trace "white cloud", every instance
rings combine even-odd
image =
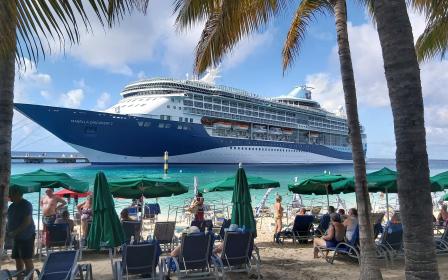
[[[41,93],[40,94],[44,99],[49,100],[50,100],[52,96],[51,96],[50,92],[46,91],[47,90],[43,90],[39,92]]]
[[[38,71],[34,62],[24,57],[24,63],[21,65],[16,64],[15,68],[16,70],[15,76],[14,93],[14,102],[29,102],[30,97],[30,93],[41,90],[45,90],[47,88],[51,85],[52,79],[50,75],[45,73],[42,73]]]
[[[84,93],[83,89],[75,89],[71,90],[66,93],[61,94],[60,98],[60,102],[61,106],[71,108],[79,108],[84,98]]]
[[[105,92],[104,91],[96,101],[95,110],[101,110],[105,109],[109,106],[111,99],[111,97],[109,93]]]
[[[384,73],[382,54],[377,31],[371,22],[358,25],[353,25],[349,22],[348,26],[350,45],[353,63],[359,108],[366,110],[370,108],[385,108],[390,107],[387,85]],[[448,134],[448,96],[445,89],[448,84],[448,60],[434,60],[420,65],[422,87],[425,105],[425,117],[428,143],[436,147],[444,143]],[[321,103],[323,107],[334,112],[340,105],[344,105],[343,91],[339,73],[315,73],[307,76],[306,80],[307,84],[314,86],[313,97]],[[414,34],[415,40],[425,27],[425,20],[423,16],[411,11],[409,13]],[[333,69],[339,69],[337,46],[333,46],[330,59]],[[433,146],[429,146],[430,151]]]

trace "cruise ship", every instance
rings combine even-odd
[[[169,163],[202,164],[231,164],[241,162],[251,164],[304,164],[327,163],[352,163],[351,149],[346,119],[343,113],[335,114],[325,110],[311,98],[311,88],[304,86],[296,87],[288,94],[283,97],[267,99],[245,91],[225,86],[218,85],[206,80],[179,80],[167,78],[153,78],[138,81],[127,85],[121,93],[122,99],[116,104],[104,111],[96,111],[16,103],[14,108],[80,152],[93,164],[149,164],[162,162],[165,151],[169,153]],[[364,151],[367,147],[366,137],[363,132]]]

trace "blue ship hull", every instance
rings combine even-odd
[[[250,163],[350,163],[352,159],[351,152],[340,151],[323,145],[240,139],[210,136],[205,129],[202,124],[178,122],[126,115],[28,104],[14,104],[17,110],[44,128],[82,153],[94,164],[152,163],[163,162],[163,153],[168,150],[170,157],[170,162],[185,163],[236,163],[240,161]]]

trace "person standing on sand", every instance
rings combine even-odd
[[[81,203],[77,205],[78,212],[81,214],[81,225],[82,237],[87,239],[88,223],[93,220],[92,219],[93,210],[92,212],[93,204],[93,199],[92,195],[89,195],[84,202]]]
[[[274,205],[274,211],[275,229],[274,227],[275,235],[275,239],[277,243],[281,243],[279,236],[280,231],[281,232],[283,224],[282,225],[283,212],[284,210],[281,204],[282,200],[282,198],[279,194],[276,198],[276,201]]]
[[[30,202],[24,199],[21,191],[15,188],[11,188],[10,193],[10,199],[12,203],[8,208],[7,215],[7,234],[13,241],[12,259],[15,259],[16,265],[16,269],[22,272],[25,266],[25,276],[34,269],[32,258],[34,253],[35,231],[35,227],[32,215],[32,206]],[[24,279],[20,277],[17,279]]]
[[[46,194],[41,200],[41,204],[43,216],[43,223],[46,224],[50,224],[55,223],[57,210],[58,210],[65,206],[67,203],[64,199],[54,195],[54,189],[52,188],[47,188],[46,193]]]

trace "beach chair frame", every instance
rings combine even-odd
[[[186,235],[182,236],[180,256],[176,257],[168,258],[174,261],[176,268],[176,275],[178,279],[186,279],[184,278],[193,279],[219,279],[219,274],[217,269],[211,266],[211,251],[213,250],[211,242],[212,234],[203,233],[195,234],[190,236]],[[185,260],[184,256],[185,254],[185,246],[189,241],[190,239],[194,239],[196,238],[203,238],[204,247],[200,246],[202,248],[206,248],[205,255],[197,259],[193,259]],[[198,263],[200,266],[201,262],[204,265],[194,268],[189,267],[189,263]],[[167,271],[169,271],[169,267],[167,267]]]
[[[134,275],[133,273],[129,274],[129,269],[131,268],[140,269],[144,269],[148,268],[151,272],[151,276],[149,279],[148,277],[144,278],[139,277],[139,279],[153,280],[156,279],[163,279],[163,275],[164,275],[162,267],[162,262],[161,258],[157,263],[157,249],[158,243],[152,242],[154,243],[144,243],[132,245],[126,245],[128,244],[123,245],[122,250],[123,258],[125,259],[123,264],[123,260],[119,260],[114,262],[113,267],[113,275],[115,280],[123,280],[123,274],[125,275],[125,279],[129,279],[130,275]],[[152,262],[148,263],[148,265],[138,267],[130,266],[127,260],[128,252],[130,248],[132,252],[132,248],[140,249],[143,247],[153,247]],[[159,274],[156,273],[157,266],[159,269]],[[140,271],[136,274],[142,274]],[[122,272],[125,271],[125,273]]]
[[[255,266],[257,277],[257,279],[261,279],[260,272],[260,266],[261,262],[260,259],[259,250],[254,243],[251,233],[233,232],[228,231],[225,235],[223,245],[223,250],[220,257],[216,256],[212,256],[212,261],[223,279],[227,278],[226,277],[226,273],[233,272],[245,272],[249,274]],[[236,238],[247,238],[247,242],[245,247],[236,247],[231,245],[232,241]],[[229,254],[228,250],[240,250],[241,253],[239,255],[231,257]],[[250,252],[251,247],[253,248],[253,252]]]
[[[139,242],[141,238],[142,226],[142,221],[122,221],[121,224],[123,228],[123,230],[125,234],[125,242],[130,242],[132,236],[134,236],[134,241]]]
[[[340,255],[344,255],[350,258],[359,262],[360,253],[359,246],[359,227],[357,227],[353,235],[351,240],[347,240],[339,243],[333,247],[326,247],[318,246],[319,253],[328,263],[333,264],[336,257]],[[329,252],[334,252],[330,257]]]
[[[64,278],[58,278],[64,280],[74,280],[77,275],[82,279],[93,279],[91,265],[89,264],[79,265],[77,264],[79,257],[79,250],[72,250],[70,251],[63,251],[53,252],[48,255],[42,267],[42,270],[35,269],[28,274],[24,279],[27,280],[31,280],[35,271],[38,275],[38,279],[43,279],[47,275],[55,275],[64,273],[69,275]],[[47,272],[49,264],[53,259],[59,257],[56,255],[62,254],[66,254],[68,253],[73,253],[73,260],[70,267],[70,270]],[[83,275],[83,271],[87,272],[85,276]]]
[[[162,248],[162,252],[171,252],[177,244],[178,242],[177,236],[176,238],[175,234],[175,230],[176,222],[172,221],[166,221],[164,222],[156,222],[154,226],[153,235],[153,239],[157,240]]]
[[[383,231],[380,241],[376,243],[377,253],[378,257],[385,257],[387,261],[393,262],[397,257],[404,256],[403,241],[403,230],[391,233],[388,232],[388,227],[386,226]],[[398,242],[391,243],[390,238],[397,238],[398,235],[400,237]]]
[[[309,241],[314,239],[314,227],[313,225],[314,217],[310,215],[305,215],[301,216],[297,216],[295,217],[293,226],[287,228],[281,232],[280,233],[280,239],[281,237],[283,242],[286,239],[292,239],[293,243],[294,244],[301,241],[305,241],[309,242]],[[307,224],[303,227],[307,229],[305,230],[297,230],[298,226],[297,224],[303,223],[304,221],[304,220],[309,223]],[[287,233],[291,233],[291,236],[287,235]],[[307,221],[304,219],[309,219],[309,221]],[[274,237],[274,243],[275,241],[275,235]]]
[[[52,224],[46,225],[46,229],[47,233],[50,237],[49,243],[45,244],[46,255],[47,255],[55,249],[53,248],[58,248],[63,250],[65,251],[69,249],[74,247],[74,237],[70,230],[69,224],[65,223],[61,224]],[[58,241],[51,240],[52,236],[53,233],[57,232],[61,233],[62,231],[62,227],[66,233],[65,240],[56,240]]]
[[[448,254],[448,224],[445,228],[443,233],[441,237],[435,237],[436,253],[436,254],[440,255],[444,254]]]

